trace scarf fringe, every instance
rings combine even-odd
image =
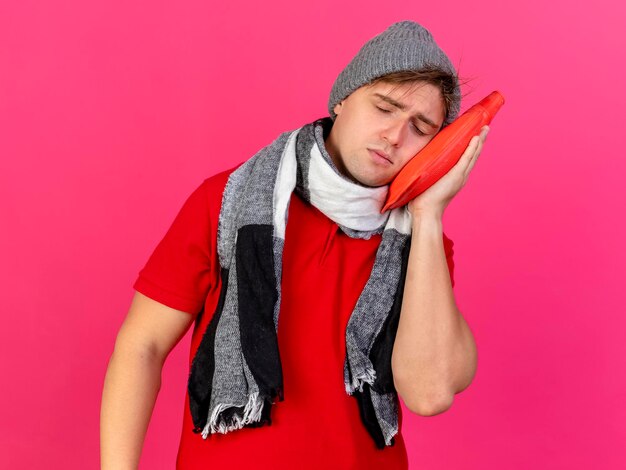
[[[353,376],[351,381],[345,386],[346,391],[350,396],[357,390],[363,393],[363,387],[365,383],[369,384],[371,386],[373,385],[376,378],[376,372],[370,364],[366,369],[359,374],[355,376]]]
[[[259,392],[256,392],[249,395],[244,409],[243,416],[239,414],[235,413],[229,423],[223,417],[223,412],[230,408],[239,407],[239,405],[233,404],[218,404],[213,411],[207,423],[202,432],[202,436],[205,440],[211,434],[218,433],[225,434],[231,431],[237,430],[242,428],[248,424],[261,421],[262,412],[265,400],[259,396]]]

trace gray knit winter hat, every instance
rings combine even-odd
[[[461,102],[461,95],[456,71],[447,55],[439,48],[430,32],[416,22],[410,21],[400,21],[389,26],[386,30],[374,37],[364,44],[357,54],[339,75],[333,85],[328,104],[328,108],[331,118],[335,120],[334,106],[362,86],[381,76],[394,72],[410,70],[420,70],[428,67],[440,69],[450,73],[455,77],[456,85],[453,98],[448,115],[443,124],[444,127],[453,121],[459,113]]]

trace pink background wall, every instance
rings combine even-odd
[[[256,2],[235,0],[230,2],[44,1],[21,0],[0,5],[0,306],[4,325],[0,330],[0,468],[96,468],[99,461],[99,411],[103,379],[116,334],[127,312],[136,276],[189,193],[206,177],[245,159],[280,133],[326,115],[326,100],[335,77],[365,41],[396,20],[413,19],[428,27],[470,83],[464,109],[495,88],[507,98],[469,182],[445,213],[445,231],[455,242],[457,303],[474,332],[480,353],[476,379],[445,414],[427,418],[406,414],[404,431],[412,468],[437,469],[625,469],[626,401],[624,293],[624,135],[625,7],[609,1],[445,2],[368,1]],[[141,469],[173,469],[183,410],[190,332],[167,360],[160,394],[146,440]]]

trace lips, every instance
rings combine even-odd
[[[376,157],[382,164],[385,160],[387,164],[391,164],[393,163],[390,157],[384,152],[377,150],[368,149],[373,155],[375,159]]]

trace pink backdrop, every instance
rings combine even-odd
[[[625,11],[616,1],[446,2],[444,9],[435,2],[384,1],[255,2],[235,0],[230,2],[46,1],[21,0],[0,5],[0,306],[5,325],[0,331],[2,385],[0,392],[0,468],[96,468],[99,461],[99,411],[103,379],[116,334],[126,314],[136,276],[189,193],[205,178],[246,158],[280,133],[326,114],[327,97],[335,77],[365,41],[396,20],[414,19],[429,28],[469,82],[464,109],[495,88],[507,97],[469,182],[445,213],[445,231],[455,241],[456,301],[475,334],[479,350],[478,376],[446,413],[428,418],[406,414],[404,431],[412,469],[625,469],[626,391],[623,291],[624,265],[625,160],[623,146]],[[162,388],[144,446],[141,469],[173,469],[180,433],[190,332],[167,360]]]

